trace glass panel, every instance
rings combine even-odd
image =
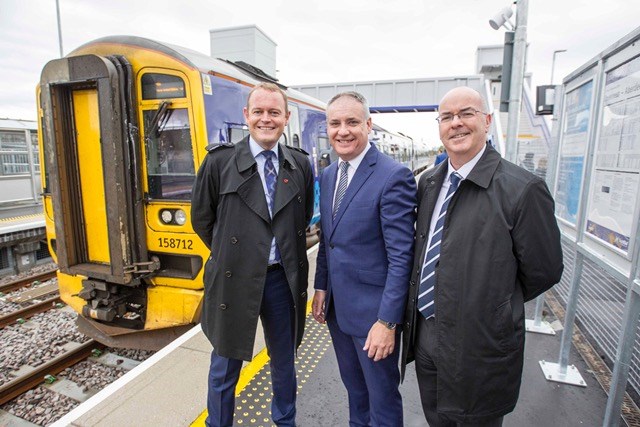
[[[27,144],[25,132],[21,131],[2,131],[0,134],[0,149],[6,151],[27,151]]]
[[[146,100],[151,99],[184,98],[186,95],[185,85],[183,80],[179,77],[175,76],[162,74],[149,73],[142,76],[142,98]]]
[[[318,172],[319,174],[328,166],[337,159],[337,155],[330,145],[329,139],[325,136],[318,136],[317,140],[318,156]]]
[[[238,143],[240,141],[244,138],[249,135],[249,130],[245,127],[236,127],[235,125],[231,125],[231,126],[228,131],[229,133],[229,141],[234,144]]]
[[[30,172],[29,168],[28,155],[27,153],[16,154],[2,153],[0,156],[0,163],[2,166],[2,175],[10,175],[29,174]]]
[[[191,196],[191,191],[195,177],[194,162],[193,157],[189,122],[187,109],[169,109],[164,116],[157,120],[159,124],[156,129],[151,129],[151,125],[158,110],[148,110],[144,112],[145,140],[149,192],[149,196],[153,199],[168,199],[189,200]]]

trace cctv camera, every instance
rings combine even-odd
[[[495,15],[489,21],[490,26],[495,30],[497,30],[507,22],[509,18],[513,15],[513,11],[511,7],[507,6]]]

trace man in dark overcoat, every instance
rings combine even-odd
[[[213,345],[209,377],[206,425],[211,426],[232,426],[233,420],[235,387],[238,380],[243,360],[251,360],[258,319],[261,318],[271,369],[273,396],[271,411],[274,423],[280,426],[295,426],[296,380],[294,362],[295,351],[302,341],[307,298],[308,266],[306,251],[306,230],[313,213],[313,175],[308,155],[301,150],[278,144],[289,118],[286,94],[274,84],[265,83],[252,88],[243,113],[251,135],[236,144],[221,144],[208,147],[209,152],[199,170],[193,192],[191,217],[194,230],[212,251],[205,266],[204,279],[205,289],[201,323],[203,331]]]
[[[406,314],[402,364],[403,373],[407,363],[415,359],[422,406],[429,426],[466,426],[485,427],[502,425],[503,416],[515,408],[520,388],[524,347],[524,302],[534,298],[559,282],[563,269],[560,235],[554,213],[554,202],[543,180],[531,173],[505,160],[486,142],[491,116],[487,114],[480,93],[466,87],[458,87],[446,93],[439,106],[439,132],[450,159],[422,175],[419,181],[415,255]]]

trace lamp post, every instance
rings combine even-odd
[[[558,53],[562,53],[567,51],[566,49],[563,49],[559,50],[555,50],[553,53],[552,63],[551,72],[550,84],[553,85],[554,72],[555,68],[556,56]]]
[[[515,30],[514,37],[514,41],[509,98],[507,133],[505,152],[505,158],[512,162],[516,162],[517,141],[521,106],[523,94],[524,75],[526,58],[527,31],[528,9],[528,0],[518,0],[514,2],[516,5],[516,21],[515,25],[508,20],[513,13],[510,6],[502,10],[489,21],[490,26],[496,30],[503,26],[508,30]]]
[[[62,35],[61,30],[61,22],[60,15],[59,0],[56,0],[56,4],[57,22],[58,33],[59,45],[60,55],[61,59],[64,56],[63,53]]]
[[[518,0],[516,8],[516,19],[513,58],[511,81],[507,133],[505,155],[506,159],[515,163],[516,159],[521,106],[523,94],[523,90],[527,37],[528,4],[528,0]]]

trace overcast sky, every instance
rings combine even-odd
[[[266,1],[220,0],[59,0],[65,54],[88,41],[108,35],[137,35],[188,47],[209,55],[209,29],[255,24],[277,43],[277,76],[282,83],[288,85],[364,80],[420,78],[475,74],[475,54],[478,46],[503,44],[504,30],[495,31],[488,24],[489,18],[510,2],[503,0],[273,0]],[[588,0],[529,0],[528,37],[529,46],[527,71],[533,73],[534,85],[549,84],[553,51],[564,48],[568,51],[557,56],[554,81],[558,84],[568,74],[640,25],[640,8],[635,0],[610,0],[603,2]],[[46,62],[59,56],[55,0],[0,0],[0,118],[36,119],[34,87]],[[432,114],[400,116],[376,115],[373,120],[393,131],[400,131],[433,144],[438,140]]]

